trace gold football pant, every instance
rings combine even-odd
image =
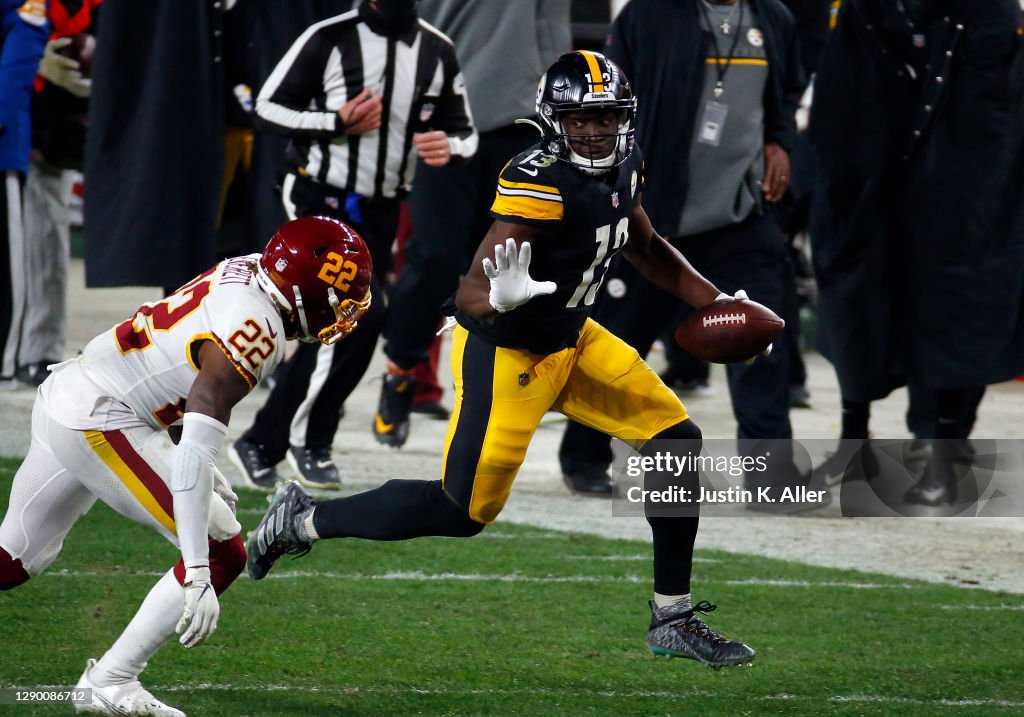
[[[556,410],[574,420],[626,442],[637,449],[656,434],[688,418],[684,405],[632,348],[591,319],[587,319],[575,347],[544,356],[523,350],[497,347],[459,326],[455,327],[451,358],[456,400],[445,443],[443,467],[443,490],[477,522],[491,524],[502,510],[536,428],[547,410]]]

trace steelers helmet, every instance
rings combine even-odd
[[[627,78],[619,66],[602,54],[589,51],[574,51],[562,55],[549,68],[539,82],[536,101],[536,110],[547,151],[590,175],[602,174],[625,160],[634,149],[634,125],[637,103]],[[562,121],[565,115],[574,112],[617,110],[618,120],[615,143],[607,142],[608,152],[606,156],[588,157],[578,152],[572,141],[604,139],[609,135],[581,135],[568,133]]]

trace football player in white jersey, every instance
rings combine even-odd
[[[158,581],[118,640],[98,661],[90,658],[76,688],[92,688],[92,703],[77,709],[108,714],[184,715],[181,711],[162,703],[140,685],[139,675],[158,648],[176,633],[185,648],[200,644],[216,629],[219,613],[218,596],[245,568],[246,556],[234,510],[235,494],[212,465],[224,437],[232,407],[284,359],[286,338],[332,344],[350,333],[370,304],[371,258],[363,240],[344,223],[320,217],[304,217],[282,225],[263,253],[225,260],[159,302],[143,305],[128,319],[92,340],[78,357],[52,367],[52,374],[41,386],[33,409],[31,446],[14,479],[7,513],[0,527],[0,590],[12,589],[44,571],[55,559],[70,528],[99,499],[124,516],[153,528],[181,549],[181,560]]]

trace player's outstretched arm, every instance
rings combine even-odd
[[[630,217],[629,238],[623,249],[623,254],[646,278],[660,288],[696,308],[714,302],[721,292],[692,266],[684,256],[655,231],[646,212],[638,200]]]
[[[221,350],[210,340],[201,345],[198,358],[200,370],[187,398],[180,439],[173,452],[170,482],[178,540],[185,568],[185,608],[176,629],[184,646],[192,647],[202,642],[216,630],[219,613],[219,603],[211,582],[207,536],[207,524],[214,483],[213,462],[226,433],[231,410],[249,391],[249,386]]]
[[[551,281],[539,282],[530,278],[529,269],[532,254],[530,242],[536,238],[538,233],[533,227],[499,221],[495,221],[479,246],[468,272],[461,282],[456,298],[456,306],[463,312],[475,318],[482,318],[498,312],[507,312],[539,295],[554,293],[557,287]]]

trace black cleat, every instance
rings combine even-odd
[[[273,493],[279,480],[275,465],[267,459],[262,448],[259,444],[242,439],[238,439],[230,447],[228,453],[230,459],[240,472],[247,486],[268,493]]]
[[[283,485],[274,497],[267,512],[255,529],[249,534],[246,546],[248,555],[247,564],[247,571],[252,580],[261,580],[267,575],[276,560],[286,553],[300,557],[311,551],[312,542],[303,538],[305,531],[300,531],[298,524],[307,517],[316,504],[315,500],[305,492],[297,482],[289,481]]]
[[[957,479],[952,463],[944,453],[943,449],[939,446],[932,454],[919,481],[909,488],[904,495],[904,501],[909,504],[915,504],[929,506],[936,506],[955,503],[957,496]]]
[[[904,497],[904,502],[932,506],[937,506],[945,503],[953,504],[958,501],[971,503],[978,500],[975,481],[962,481],[970,472],[975,454],[975,449],[971,441],[965,439],[936,439],[932,441],[932,451],[921,479],[907,491]],[[960,495],[960,487],[966,494]]]
[[[327,490],[340,490],[341,484],[339,472],[330,455],[330,448],[321,448],[313,449],[292,447],[288,448],[287,459],[299,483],[308,488]]]
[[[20,367],[16,373],[16,378],[24,384],[33,388],[39,387],[51,373],[47,366],[59,363],[61,361],[49,360],[44,360]]]
[[[589,497],[611,498],[614,494],[614,486],[607,470],[599,465],[593,467],[563,475],[564,482],[572,494]]]
[[[372,428],[373,434],[378,442],[395,447],[401,447],[407,440],[409,429],[409,419],[414,395],[415,379],[410,375],[387,373],[384,377],[378,408]]]
[[[693,659],[714,669],[751,663],[757,653],[746,644],[723,637],[706,625],[695,613],[709,614],[718,607],[704,600],[688,610],[675,605],[659,609],[653,601],[649,601],[652,615],[647,641],[650,651],[655,655]]]

